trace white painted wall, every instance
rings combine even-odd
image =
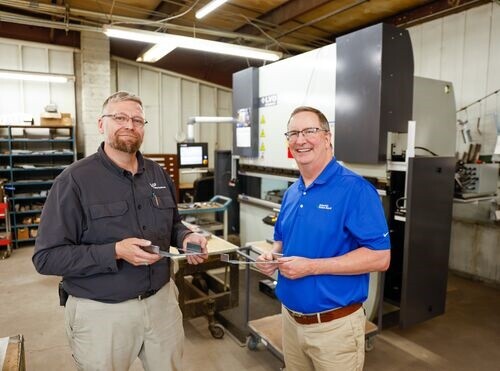
[[[60,112],[71,113],[74,120],[76,111],[75,98],[75,81],[70,81],[63,84],[40,82],[9,80],[0,80],[0,123],[7,124],[20,124],[24,118],[34,118],[36,124],[40,123],[40,114],[44,111],[44,107],[51,103],[57,103]],[[74,49],[70,48],[10,39],[0,38],[0,70],[9,70],[74,75],[74,68],[73,59]]]
[[[415,75],[420,76],[451,81],[454,86],[457,110],[478,100],[500,88],[500,6],[498,2],[491,3],[413,27],[409,29],[413,46],[415,65]],[[450,253],[450,268],[478,279],[499,284],[500,280],[499,227],[488,221],[488,210],[482,219],[477,218],[477,202],[467,205],[455,204]],[[500,131],[500,94],[496,94],[458,114],[458,119],[467,120],[474,141],[482,144],[481,154],[491,154],[497,138],[496,125]],[[457,151],[462,152],[466,149],[461,136],[457,135]]]
[[[457,110],[475,101],[500,88],[500,5],[495,2],[491,3],[416,26],[409,29],[413,47],[415,66],[415,75],[425,77],[453,82],[456,96]],[[473,139],[483,145],[481,154],[492,154],[497,139],[496,126],[500,110],[500,94],[496,94],[458,114],[458,118],[462,120],[468,120]],[[467,149],[461,138],[457,135],[457,151],[461,152]],[[480,118],[478,131],[478,118]]]

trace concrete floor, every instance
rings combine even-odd
[[[376,337],[374,349],[367,353],[365,367],[366,371],[385,370],[498,370],[500,362],[500,291],[450,274],[448,289],[446,314],[405,330],[394,328],[385,330]],[[25,336],[25,345],[27,370],[70,370],[74,368],[63,327],[63,310],[58,305],[57,288],[58,278],[43,276],[36,273],[31,262],[32,248],[26,247],[14,251],[10,258],[0,261],[0,338],[21,333]],[[228,334],[221,340],[212,339],[204,317],[185,321],[186,342],[184,362],[186,370],[279,370],[281,363],[265,349],[252,351],[240,346]],[[143,370],[138,360],[132,367],[132,371]]]

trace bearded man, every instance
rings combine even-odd
[[[184,337],[181,312],[178,303],[178,291],[170,277],[170,259],[145,251],[149,245],[156,245],[167,251],[173,246],[185,251],[189,242],[200,245],[203,254],[186,256],[189,263],[198,264],[206,259],[206,239],[192,232],[182,224],[177,208],[173,183],[169,175],[156,163],[143,157],[139,150],[143,140],[146,124],[142,101],[138,96],[122,91],[109,96],[104,103],[98,122],[99,132],[104,135],[104,141],[95,153],[71,165],[56,178],[43,209],[32,261],[40,274],[63,276],[60,289],[65,310],[65,327],[77,370],[128,370],[136,358],[140,358],[145,370],[178,370],[182,368],[182,353]]]

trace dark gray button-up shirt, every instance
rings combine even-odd
[[[184,238],[190,231],[182,224],[176,205],[172,180],[158,164],[137,154],[138,172],[134,175],[116,165],[106,156],[101,143],[98,152],[71,165],[56,178],[42,211],[33,260],[36,270],[42,274],[63,276],[63,287],[70,295],[111,303],[131,299],[146,291],[159,289],[170,279],[169,259],[164,258],[150,266],[134,266],[123,260],[115,260],[115,243],[123,239],[133,237],[146,239],[168,251],[170,246],[181,246]]]

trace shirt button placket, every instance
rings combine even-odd
[[[305,195],[306,197],[307,192],[306,191],[302,191],[302,195],[301,197],[302,199]],[[299,206],[300,209],[303,209],[304,205],[302,202]]]

